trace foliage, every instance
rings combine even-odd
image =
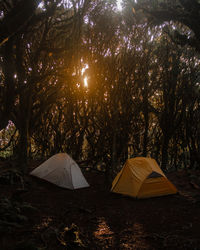
[[[166,33],[167,21],[173,20],[177,21],[170,24],[172,29],[179,30],[181,20],[174,20],[169,14],[179,12],[178,17],[184,16],[187,8],[186,1],[173,1],[173,8],[167,9],[171,2],[155,1],[150,6],[149,1],[140,1],[134,5],[129,1],[124,1],[122,12],[116,11],[116,1],[112,0],[108,1],[77,1],[60,2],[54,1],[44,1],[44,6],[36,10],[31,20],[5,43],[0,48],[0,68],[2,75],[0,81],[0,108],[1,128],[5,128],[9,119],[13,122],[16,128],[16,136],[11,137],[10,143],[8,132],[4,133],[7,143],[13,150],[19,161],[18,165],[26,171],[26,161],[28,157],[46,158],[58,152],[67,152],[78,162],[94,166],[101,164],[105,166],[105,172],[107,176],[118,168],[128,157],[141,155],[155,157],[165,169],[177,168],[190,164],[191,167],[198,167],[200,163],[199,154],[199,125],[197,121],[199,116],[199,55],[190,47],[181,47],[171,41]],[[189,27],[184,28],[189,40],[198,38],[193,26],[183,23]],[[159,21],[158,25],[149,25],[141,8],[150,16],[155,15]],[[157,15],[159,11],[167,13],[160,20]],[[192,2],[189,20],[194,10]],[[88,86],[84,86],[84,80],[87,76]],[[187,164],[185,160],[187,155]]]
[[[0,4],[1,10],[0,17],[1,15],[0,26],[0,46],[4,44],[8,39],[19,31],[32,17],[37,6],[41,1],[39,0],[25,0],[27,1],[21,0],[16,1],[12,0],[10,1],[2,0]]]
[[[200,19],[199,14],[200,8],[200,4],[198,0],[178,0],[174,1],[154,0],[139,0],[135,6],[136,10],[139,10],[141,16],[141,11],[143,11],[145,16],[148,18],[151,23],[158,25],[162,24],[166,22],[173,21],[177,23],[175,24],[171,23],[166,30],[173,40],[177,43],[183,45],[189,45],[195,48],[200,53],[200,46],[199,48],[200,40],[199,34],[200,28]]]

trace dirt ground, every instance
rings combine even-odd
[[[178,189],[179,193],[175,195],[139,200],[111,193],[104,183],[104,175],[96,172],[83,172],[86,178],[90,184],[89,188],[81,189],[73,191],[61,188],[33,177],[28,177],[26,191],[21,192],[20,195],[16,196],[18,187],[4,184],[0,184],[0,198],[5,197],[19,200],[28,203],[36,209],[30,213],[25,215],[29,218],[22,227],[14,229],[9,232],[1,232],[0,245],[0,250],[51,250],[74,249],[129,249],[133,250],[140,249],[178,249],[185,250],[200,249],[200,191],[195,183],[191,182],[191,179],[185,171],[179,171],[168,176]]]

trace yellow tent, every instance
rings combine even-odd
[[[136,198],[145,198],[173,194],[177,193],[177,189],[167,178],[154,159],[150,158],[141,157],[132,158],[127,160],[122,169],[117,175],[113,181],[111,191],[117,193],[135,197]]]

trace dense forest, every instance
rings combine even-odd
[[[158,0],[122,1],[120,10],[118,6],[119,2],[114,0],[102,1],[79,0],[63,1],[59,0],[27,1],[1,1],[0,43],[0,130],[0,154],[2,158],[15,158],[17,163],[25,172],[28,159],[45,158],[59,152],[67,152],[77,161],[94,168],[101,165],[108,174],[113,171],[128,158],[134,156],[150,156],[156,159],[164,170],[172,170],[182,168],[200,168],[200,104],[199,23],[199,15],[200,3],[196,0],[165,1]]]
[[[0,0],[0,211],[0,250],[101,250],[108,249],[161,250],[178,249],[183,250],[200,249],[200,219],[199,215],[200,193],[200,0],[23,0]],[[42,169],[43,176],[36,173]]]

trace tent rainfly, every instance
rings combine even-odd
[[[71,189],[76,189],[88,187],[90,186],[84,177],[78,165],[77,164],[68,154],[64,153],[60,153],[55,155],[54,155],[30,173],[32,175],[45,180],[54,184],[61,187]]]
[[[173,194],[177,193],[177,189],[167,178],[154,159],[151,158],[139,157],[128,159],[121,170],[117,175],[113,181],[111,190],[112,192],[130,196],[137,198],[146,198],[166,195]]]

